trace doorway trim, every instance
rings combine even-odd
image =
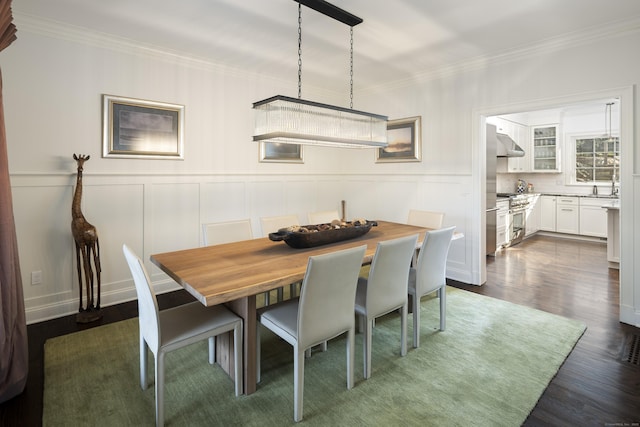
[[[634,201],[634,135],[633,130],[634,116],[634,86],[627,86],[597,91],[593,91],[553,98],[477,108],[472,111],[472,146],[477,148],[472,165],[474,180],[475,205],[478,211],[476,225],[481,239],[477,239],[472,250],[473,255],[472,266],[474,283],[485,284],[487,276],[486,269],[486,258],[483,250],[486,240],[486,118],[491,116],[557,108],[564,106],[608,98],[618,98],[620,102],[620,151],[625,154],[621,159],[620,191],[621,237],[620,286],[620,321],[634,325],[640,325],[640,304],[636,304],[636,299],[640,299],[640,290],[634,289],[634,278],[636,274],[633,260],[634,240],[636,233],[635,226],[632,220],[634,213],[634,203],[624,203],[625,199]]]

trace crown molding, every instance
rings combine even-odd
[[[583,31],[568,33],[561,36],[541,40],[541,41],[488,55],[479,56],[468,60],[438,68],[426,70],[422,73],[407,78],[360,88],[360,90],[379,90],[400,89],[420,83],[447,78],[466,73],[485,69],[490,66],[496,66],[527,59],[532,57],[545,55],[602,41],[626,36],[640,32],[640,17],[634,17],[626,20],[610,23]]]
[[[437,68],[429,69],[408,78],[359,87],[358,91],[399,89],[417,84],[484,69],[490,66],[495,66],[595,43],[640,32],[640,17],[634,17],[629,19],[606,24],[584,31],[580,31],[542,40],[533,44],[520,46],[516,48],[478,57]],[[137,56],[147,57],[206,71],[214,71],[241,77],[268,79],[279,82],[289,83],[289,81],[275,76],[268,76],[248,70],[225,66],[205,58],[191,56],[154,45],[142,43],[125,38],[22,13],[14,12],[14,20],[19,30],[44,36],[111,50]],[[327,88],[321,88],[321,92],[327,92]]]

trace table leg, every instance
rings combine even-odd
[[[225,303],[227,307],[243,319],[243,328],[244,340],[243,344],[244,382],[244,393],[248,395],[256,391],[257,382],[256,361],[256,330],[257,326],[256,307],[256,299],[254,295]],[[217,341],[216,360],[225,371],[233,378],[234,367],[233,364],[233,335],[230,333],[218,337]]]

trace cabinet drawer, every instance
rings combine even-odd
[[[557,196],[556,201],[557,205],[575,205],[575,206],[579,205],[579,198],[577,197],[567,197]]]
[[[611,199],[607,199],[590,197],[584,197],[580,199],[580,207],[585,206],[600,207],[607,203],[611,201]]]
[[[556,230],[557,232],[573,234],[579,234],[579,206],[562,205],[558,204],[556,212]]]

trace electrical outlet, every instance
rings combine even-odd
[[[42,272],[40,271],[32,271],[31,274],[31,285],[38,285],[42,283]]]

